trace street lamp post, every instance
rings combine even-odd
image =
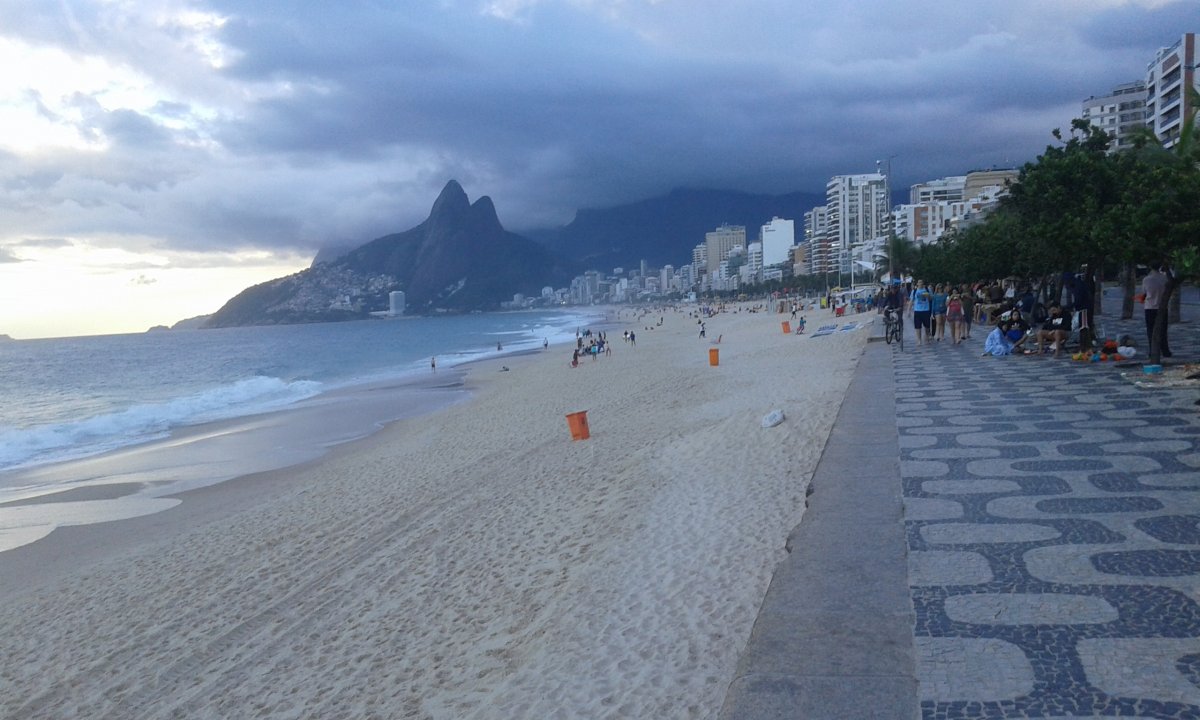
[[[886,226],[887,232],[885,236],[886,248],[888,256],[888,264],[889,282],[894,282],[895,278],[894,251],[894,234],[893,221],[891,213],[890,181],[891,171],[891,160],[898,155],[888,155],[886,160],[876,161],[878,171],[882,166],[887,169],[883,170],[886,211]]]

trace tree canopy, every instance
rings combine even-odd
[[[1192,117],[1173,150],[1165,150],[1156,143],[1140,143],[1128,152],[1108,153],[1109,135],[1084,120],[1073,120],[1069,136],[1053,131],[1058,144],[1050,146],[1034,161],[1025,165],[998,209],[983,222],[944,237],[940,242],[918,248],[914,272],[931,281],[961,281],[1012,276],[1031,278],[1051,275],[1084,265],[1148,263],[1164,258],[1188,272],[1186,251],[1200,242],[1200,144]]]

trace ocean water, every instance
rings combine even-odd
[[[163,496],[262,470],[283,467],[318,456],[330,446],[369,434],[385,423],[462,399],[455,366],[474,360],[574,341],[576,330],[596,326],[605,318],[596,312],[554,310],[212,330],[166,331],[138,334],[0,342],[0,551],[31,541],[62,524],[96,522],[158,511],[177,502]],[[409,382],[434,377],[445,383],[442,389],[415,391]],[[429,366],[437,356],[437,375]]]

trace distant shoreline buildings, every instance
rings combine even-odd
[[[972,227],[994,210],[1020,172],[1014,168],[979,170],[911,184],[908,203],[891,206],[890,166],[880,164],[875,173],[835,175],[826,183],[826,203],[803,213],[800,238],[796,237],[795,219],[774,217],[760,228],[757,241],[748,243],[745,226],[722,225],[709,232],[693,249],[689,263],[647,269],[644,260],[637,269],[614,268],[609,276],[593,270],[575,278],[568,289],[544,289],[540,301],[572,304],[623,303],[667,295],[736,290],[745,286],[796,275],[858,274],[874,283],[885,257],[886,239],[894,234],[915,244],[935,243],[947,233]],[[1160,50],[1146,67],[1145,78],[1116,85],[1108,94],[1090,97],[1081,102],[1081,117],[1112,136],[1111,153],[1131,146],[1135,137],[1147,127],[1168,148],[1177,144],[1184,121],[1195,110],[1186,88],[1200,88],[1196,74],[1196,33],[1185,33],[1173,44]],[[519,295],[509,307],[525,306],[529,302]]]

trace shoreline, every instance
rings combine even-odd
[[[337,387],[280,409],[178,427],[161,437],[87,456],[0,472],[8,499],[0,500],[0,557],[67,528],[129,520],[170,510],[194,491],[256,475],[302,467],[320,459],[334,448],[363,441],[400,420],[432,414],[470,399],[465,377],[476,364],[515,359],[547,351],[542,348],[523,348],[459,362],[431,372],[412,372],[385,380],[370,379]],[[341,403],[340,420],[318,422],[337,427],[343,422],[354,428],[338,436],[313,431],[314,419],[301,417]],[[364,404],[375,408],[364,418]],[[221,465],[213,465],[211,457],[222,457]]]
[[[707,320],[710,336],[723,335],[720,367],[709,367],[707,349],[716,344],[695,338],[694,319],[665,310],[666,327],[638,332],[637,348],[614,342],[614,354],[569,368],[569,352],[486,359],[466,371],[469,402],[391,424],[366,438],[334,447],[317,460],[188,492],[179,507],[142,518],[57,531],[40,542],[0,554],[0,571],[6,578],[0,621],[15,654],[11,690],[0,689],[0,714],[67,717],[63,707],[88,707],[99,715],[200,709],[226,715],[260,702],[267,716],[319,715],[336,707],[358,716],[475,718],[547,716],[555,707],[594,717],[714,717],[787,536],[802,515],[807,486],[868,334],[838,333],[818,339],[780,335],[778,314],[723,314]],[[564,414],[584,408],[591,414],[592,440],[571,443]],[[758,421],[775,406],[789,414],[784,426],[762,430]],[[26,626],[44,626],[43,640],[32,646],[17,640]],[[253,675],[237,672],[237,658],[256,658]],[[300,660],[318,650],[325,660],[315,668]],[[238,643],[227,647],[220,639],[240,626]],[[87,673],[97,663],[113,663],[113,672]],[[638,320],[615,321],[610,338]]]

